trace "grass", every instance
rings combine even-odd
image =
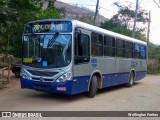
[[[148,70],[147,73],[151,75],[160,75],[160,70]]]

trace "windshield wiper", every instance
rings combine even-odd
[[[49,40],[47,47],[51,47],[52,46],[54,42],[57,38],[59,36],[59,32],[56,32],[53,37]]]

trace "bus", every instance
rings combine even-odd
[[[97,89],[102,89],[108,87],[117,85],[124,84],[130,87],[137,81],[145,77],[147,72],[147,43],[136,39],[112,32],[92,25],[75,20],[61,19],[47,19],[43,20],[31,21],[25,25],[24,32],[22,38],[22,61],[20,78],[21,84],[21,88],[31,89],[44,92],[57,93],[63,94],[72,95],[80,93],[87,93],[88,97],[93,97],[97,94]]]

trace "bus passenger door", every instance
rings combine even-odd
[[[84,92],[88,90],[88,83],[90,76],[91,72],[90,74],[90,63],[89,65],[90,57],[90,31],[78,28],[76,32],[75,31],[74,46],[74,57],[73,74],[73,88],[71,88],[75,90],[71,90],[77,93]]]

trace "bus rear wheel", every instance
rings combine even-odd
[[[90,83],[89,91],[88,92],[88,96],[92,98],[96,95],[97,91],[97,78],[94,74],[94,77],[93,75]]]
[[[129,78],[129,80],[127,84],[127,87],[132,87],[134,83],[134,74],[135,73],[131,72]]]

